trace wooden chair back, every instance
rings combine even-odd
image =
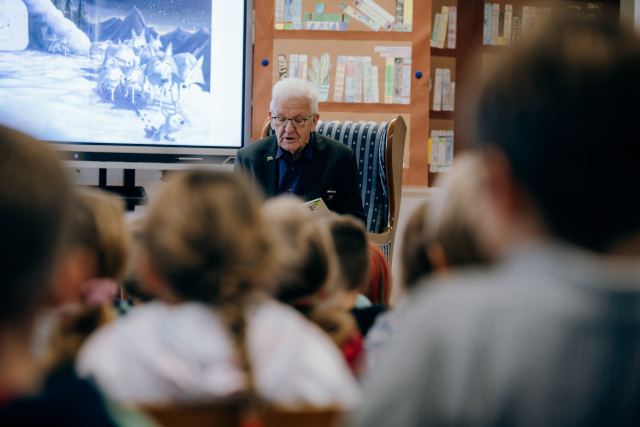
[[[201,405],[185,406],[149,407],[139,408],[162,427],[242,427],[241,412],[238,406]],[[297,411],[274,409],[268,410],[262,414],[259,421],[245,424],[258,427],[334,427],[342,412],[336,409],[308,409]]]

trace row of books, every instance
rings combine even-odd
[[[457,10],[455,6],[442,6],[441,13],[436,13],[434,21],[433,30],[431,34],[431,47],[440,48],[440,49],[444,48],[445,42],[445,37],[447,40],[447,48],[451,49],[455,49],[456,43],[457,15]]]
[[[302,29],[346,31],[348,22],[352,19],[361,23],[375,31],[382,29],[389,31],[393,30],[403,32],[410,32],[412,28],[412,20],[413,0],[396,0],[394,15],[378,5],[374,0],[353,0],[353,6],[341,1],[339,8],[344,13],[324,13],[325,1],[319,0],[315,2],[315,13],[310,11],[302,12],[302,0],[275,0],[275,30],[298,30]]]
[[[485,3],[484,13],[483,44],[488,45],[508,46],[517,42],[523,37],[527,37],[541,21],[547,18],[551,13],[551,8],[547,7],[523,6],[521,14],[514,13],[512,5],[506,4],[503,12],[500,11],[500,4]]]
[[[429,149],[429,171],[433,173],[452,172],[454,152],[454,131],[448,130],[432,130],[428,145]]]
[[[337,65],[334,78],[333,102],[359,103],[378,103],[383,102],[389,104],[409,104],[411,92],[411,72],[412,62],[411,57],[385,57],[384,92],[381,97],[379,91],[379,79],[378,66],[372,65],[372,56],[348,56],[338,55],[337,60]],[[314,56],[309,67],[307,55],[290,54],[288,68],[285,54],[278,55],[279,73],[279,78],[295,77],[311,81],[316,84],[319,94],[319,102],[328,101],[330,81],[329,70],[332,66],[329,53],[325,53],[320,60]]]
[[[433,103],[433,111],[454,111],[455,87],[455,82],[451,82],[451,70],[447,68],[443,69],[437,68],[435,73],[435,77]]]

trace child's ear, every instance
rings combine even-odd
[[[86,249],[77,248],[67,250],[61,257],[53,277],[51,300],[52,306],[58,306],[81,302],[81,289],[82,285],[96,276],[97,272],[97,262],[94,255]]]
[[[433,267],[434,272],[439,273],[444,273],[449,269],[449,264],[443,249],[441,245],[435,243],[429,245],[425,248],[425,252],[427,257],[431,263]]]

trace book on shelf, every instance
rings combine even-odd
[[[438,133],[438,172],[445,172],[446,154],[446,136],[447,130],[439,130]]]
[[[455,82],[451,82],[450,85],[450,111],[454,111],[455,97]]]
[[[355,56],[347,56],[346,66],[345,85],[345,102],[349,103],[353,103],[354,101],[355,84],[354,80],[355,74]]]
[[[443,74],[443,69],[437,68],[435,71],[435,78],[433,96],[433,111],[441,111],[442,101],[442,96]]]
[[[501,46],[504,44],[504,13],[500,11],[499,18],[498,39],[498,45]]]
[[[379,85],[378,70],[378,66],[372,66],[371,68],[372,84],[372,89],[373,103],[379,103]]]
[[[429,165],[429,171],[433,173],[438,173],[438,142],[439,130],[431,130],[431,143],[429,144],[430,148],[429,158],[430,158]]]
[[[442,111],[450,111],[450,90],[451,76],[451,72],[449,68],[443,69],[442,88]]]
[[[518,42],[519,30],[521,33],[521,15],[513,13],[512,17],[512,21],[511,40],[511,44],[514,44]]]
[[[403,58],[394,58],[393,84],[393,104],[402,104],[402,91],[403,69]]]
[[[483,45],[491,45],[491,27],[492,7],[492,3],[485,3],[484,15],[483,36]]]
[[[441,18],[441,17],[440,13],[436,13],[434,18],[434,22],[433,29],[431,36],[431,42],[430,46],[433,47],[437,47],[437,40]]]
[[[289,77],[296,78],[298,77],[298,55],[296,54],[291,54],[289,58]]]
[[[438,30],[437,43],[436,47],[441,49],[444,48],[444,45],[447,33],[447,26],[449,18],[449,6],[442,6],[440,17],[440,22]]]
[[[372,69],[372,58],[369,56],[365,56],[363,59],[363,93],[364,103],[373,103],[373,92]]]
[[[446,138],[445,159],[443,171],[446,172],[450,172],[452,171],[454,152],[454,142],[453,140],[454,132],[450,130],[446,132]]]
[[[402,84],[402,104],[410,104],[411,86],[411,76],[412,58],[403,58],[403,66],[402,71],[403,69]]]
[[[530,8],[529,25],[528,34],[531,34],[532,32],[539,24],[537,24],[537,7],[535,6],[531,6]]]
[[[394,58],[390,57],[386,57],[385,74],[385,91],[384,104],[393,104],[393,89],[394,71],[394,67],[395,63]]]
[[[342,102],[342,98],[344,90],[345,84],[346,60],[346,56],[339,55],[337,58],[337,64],[335,77],[334,82],[334,89],[333,102]]]
[[[511,38],[512,28],[512,11],[513,13],[512,5],[507,4],[505,5],[504,26],[504,38],[503,45],[507,46],[511,45],[511,41],[512,37]]]
[[[528,36],[528,32],[530,25],[530,8],[529,6],[525,6],[523,7],[522,16],[522,31],[521,35],[524,39]]]
[[[455,49],[456,45],[457,18],[457,9],[454,5],[449,8],[449,26],[447,44],[447,48],[451,49]]]
[[[363,56],[355,56],[354,81],[354,103],[362,103],[363,83]]]
[[[499,20],[500,10],[500,5],[496,3],[492,5],[491,24],[491,45],[498,45]]]

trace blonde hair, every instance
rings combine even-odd
[[[470,152],[457,156],[453,172],[441,179],[442,193],[436,196],[426,211],[426,215],[432,215],[432,220],[425,218],[429,240],[437,242],[442,248],[447,260],[450,265],[476,264],[486,262],[487,258],[479,249],[477,233],[478,224],[480,217],[484,212],[487,199],[487,178],[483,160],[478,153]]]
[[[124,222],[124,204],[121,199],[102,190],[88,188],[74,189],[69,229],[66,238],[67,248],[82,248],[88,251],[94,256],[96,263],[96,277],[113,279],[117,281],[121,280],[125,270],[129,248],[129,237]]]
[[[297,197],[287,196],[280,196],[267,201],[263,207],[263,213],[270,223],[270,229],[278,244],[278,251],[274,263],[278,266],[273,285],[275,297],[284,302],[292,303],[297,299],[311,296],[322,290],[328,293],[334,282],[333,277],[335,266],[334,254],[331,247],[331,241],[326,225],[314,218],[312,214],[299,207],[304,202]]]
[[[215,306],[227,328],[235,348],[239,367],[246,375],[246,385],[245,390],[251,399],[256,396],[252,370],[247,349],[247,330],[245,311],[249,297],[270,273],[272,261],[273,248],[257,202],[251,195],[249,189],[234,174],[208,171],[188,171],[171,181],[150,209],[143,234],[143,246],[149,257],[151,264],[176,294],[187,300],[200,301]]]

